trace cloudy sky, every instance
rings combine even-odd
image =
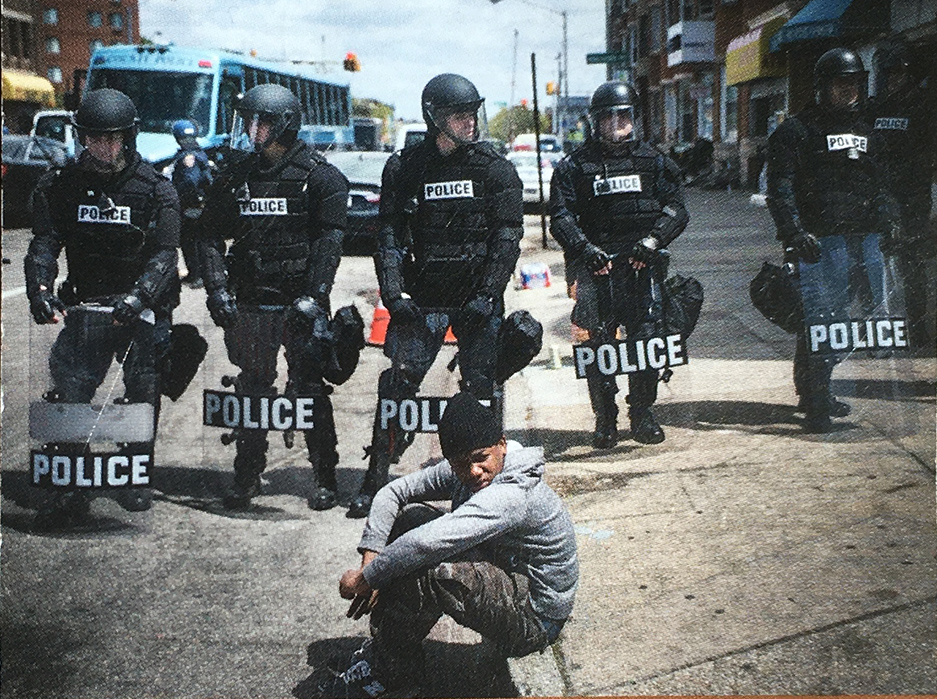
[[[531,97],[530,53],[536,52],[540,103],[546,99],[543,84],[557,78],[557,60],[562,38],[561,10],[568,12],[570,95],[589,94],[604,78],[604,66],[586,66],[585,53],[604,51],[604,0],[502,0],[496,5],[484,0],[139,0],[141,33],[147,37],[181,45],[256,51],[263,58],[341,61],[347,51],[356,52],[363,69],[354,75],[334,66],[325,77],[351,85],[353,96],[375,98],[396,106],[398,117],[419,119],[419,95],[424,83],[440,72],[458,72],[471,79],[486,98],[489,118],[510,99],[514,29],[519,30],[515,101]]]

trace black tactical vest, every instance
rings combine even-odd
[[[229,253],[229,272],[232,285],[242,300],[278,303],[287,302],[304,293],[303,284],[309,263],[310,244],[309,176],[323,159],[306,147],[292,149],[274,168],[266,172],[253,169],[232,183],[234,195],[231,205],[237,207],[237,230],[233,233],[234,242]]]
[[[576,186],[580,228],[589,240],[610,253],[625,253],[630,251],[636,242],[648,235],[664,209],[657,190],[665,169],[663,156],[651,147],[641,144],[628,155],[616,156],[604,156],[596,146],[586,146],[571,156],[579,170]]]
[[[878,194],[876,164],[871,155],[867,126],[857,117],[849,116],[838,119],[823,118],[813,109],[794,118],[794,127],[799,136],[796,196],[797,207],[806,230],[815,235],[865,234],[876,231],[877,214],[873,203]]]
[[[152,242],[148,239],[147,228],[154,215],[157,202],[155,192],[160,176],[147,164],[138,160],[113,182],[109,182],[77,165],[67,166],[58,176],[49,191],[49,204],[56,227],[63,232],[69,279],[79,300],[83,300],[129,293],[143,272],[146,263],[153,251]]]
[[[407,290],[421,307],[458,307],[471,297],[482,281],[478,277],[484,265],[490,231],[489,212],[495,205],[489,192],[491,185],[490,164],[498,155],[484,145],[476,144],[461,148],[449,157],[440,157],[424,144],[402,153],[402,185],[408,196],[400,197],[401,205],[405,206],[412,239],[412,259],[405,269]]]
[[[872,127],[870,142],[873,153],[882,166],[890,189],[901,202],[918,188],[929,186],[929,169],[926,165],[927,160],[932,154],[919,152],[931,148],[932,138],[928,138],[925,130],[932,127],[927,124],[926,108],[923,99],[915,104],[910,98],[898,99],[872,100],[869,110],[869,121]]]

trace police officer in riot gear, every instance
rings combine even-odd
[[[72,119],[84,149],[76,162],[44,175],[35,190],[33,236],[25,260],[26,284],[31,313],[38,324],[57,323],[64,317],[64,325],[51,350],[49,365],[53,386],[46,399],[68,403],[90,403],[115,357],[122,362],[126,401],[152,404],[159,411],[159,365],[169,345],[172,309],[179,303],[179,284],[177,267],[180,221],[179,202],[173,187],[136,153],[137,110],[130,98],[115,89],[98,89],[87,93]],[[86,499],[73,496],[60,499],[51,510],[39,513],[51,522],[65,523],[70,515],[79,515],[88,508]],[[144,510],[150,507],[151,491],[135,490],[117,500],[127,509]],[[58,258],[64,248],[69,274],[56,296],[53,288],[59,269]],[[87,312],[88,304],[114,308],[111,313]],[[127,445],[127,449],[152,449],[151,445]]]
[[[890,41],[876,52],[876,96],[869,103],[868,114],[872,127],[871,146],[884,168],[889,188],[899,203],[906,239],[896,252],[903,280],[911,346],[933,352],[934,340],[929,335],[926,324],[928,292],[927,260],[937,255],[937,241],[928,226],[932,204],[931,185],[934,172],[937,122],[927,103],[926,91],[914,76],[910,53],[906,45],[899,41]]]
[[[303,432],[318,487],[309,494],[308,506],[319,511],[335,506],[337,446],[330,396],[331,388],[323,382],[323,347],[327,339],[331,290],[340,258],[346,220],[348,185],[343,175],[297,137],[302,117],[300,102],[286,87],[266,83],[249,90],[235,106],[230,163],[212,187],[201,222],[200,243],[203,276],[211,318],[223,328],[228,357],[240,370],[236,383],[240,394],[275,395],[276,364],[280,345],[285,347],[288,366],[287,394],[315,396],[315,428]],[[266,467],[267,431],[244,429],[237,432],[234,485],[223,501],[228,509],[245,509],[261,491],[260,475]],[[227,238],[234,238],[230,248],[225,248]]]
[[[867,77],[860,57],[852,50],[837,48],[822,54],[814,70],[815,102],[781,124],[769,138],[767,170],[769,208],[788,259],[797,263],[806,318],[828,322],[847,313],[850,294],[850,278],[865,274],[872,296],[870,304],[880,312],[885,301],[883,253],[891,254],[900,243],[901,227],[896,202],[884,187],[883,172],[873,156],[868,126],[862,113]],[[799,332],[795,351],[794,380],[808,432],[822,433],[832,430],[831,417],[843,417],[851,411],[849,405],[833,397],[830,388],[831,371],[839,356],[809,354],[805,332]]]
[[[449,324],[458,340],[461,388],[484,400],[494,396],[498,331],[504,314],[503,294],[518,258],[523,224],[522,186],[513,166],[488,144],[479,140],[482,99],[473,83],[458,74],[440,74],[429,81],[422,92],[422,109],[428,132],[424,141],[391,156],[383,172],[381,207],[382,223],[376,264],[382,299],[392,315],[384,349],[393,365],[379,377],[379,399],[401,400],[414,397],[441,347]],[[367,475],[348,513],[350,517],[366,517],[374,494],[386,483],[390,462],[398,460],[409,443],[409,436],[393,428],[381,430],[379,413],[375,418]]]
[[[181,249],[188,275],[182,280],[193,288],[200,288],[202,283],[195,237],[198,219],[203,211],[205,196],[212,182],[211,164],[207,155],[198,143],[197,139],[198,129],[195,123],[184,118],[174,123],[172,129],[173,135],[180,147],[173,160],[172,181],[178,193],[182,211]]]
[[[573,312],[573,322],[589,331],[592,341],[614,341],[617,327],[623,324],[630,340],[655,336],[662,320],[658,290],[664,271],[662,252],[686,227],[689,217],[685,207],[679,169],[669,158],[639,139],[637,132],[637,93],[633,87],[617,80],[599,85],[591,98],[589,111],[591,138],[556,166],[551,183],[551,233],[561,244],[569,260],[569,270],[577,283],[577,302]],[[632,439],[642,443],[660,443],[666,436],[650,410],[657,397],[658,372],[654,369],[629,374],[628,404]],[[594,446],[609,449],[618,441],[615,378],[596,374],[586,376],[596,420]]]

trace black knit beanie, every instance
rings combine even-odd
[[[443,455],[447,457],[464,454],[477,449],[493,446],[501,440],[503,433],[498,420],[492,411],[484,406],[469,392],[460,392],[449,400],[438,426],[438,433]]]

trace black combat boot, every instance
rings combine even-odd
[[[633,440],[643,444],[657,444],[665,441],[665,436],[664,432],[652,413],[649,407],[630,406],[629,413],[631,428],[631,436]]]
[[[252,499],[261,494],[261,486],[260,475],[266,467],[267,440],[249,440],[239,439],[237,443],[237,452],[234,463],[235,476],[233,486],[223,498],[223,506],[230,510],[247,510]]]
[[[618,388],[614,378],[602,377],[589,373],[587,380],[592,408],[595,415],[596,425],[593,435],[593,447],[600,449],[606,449],[616,446],[618,439],[617,421],[618,409],[615,398]]]
[[[593,436],[593,446],[598,449],[608,449],[614,447],[618,441],[617,416],[618,411],[616,406],[612,406],[613,410],[607,410],[596,415],[596,424]]]

